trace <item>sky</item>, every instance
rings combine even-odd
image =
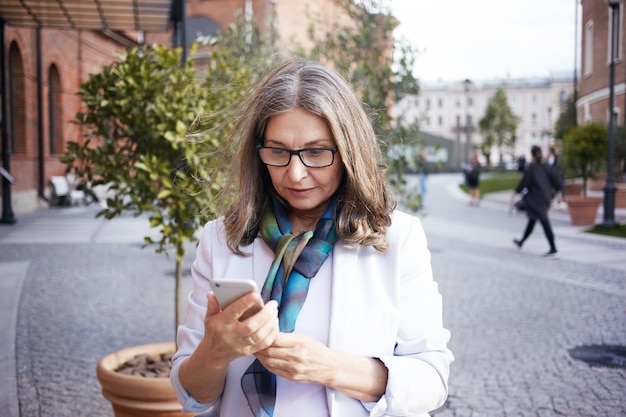
[[[415,63],[414,75],[421,81],[444,81],[516,78],[535,77],[547,77],[554,73],[569,73],[573,75],[576,59],[580,61],[580,52],[575,52],[576,38],[580,41],[580,22],[580,0],[389,0],[392,12],[401,22],[395,33],[396,37],[406,37],[420,52]]]

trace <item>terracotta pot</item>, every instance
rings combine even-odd
[[[566,202],[572,225],[583,226],[590,226],[595,224],[599,206],[604,199],[597,197],[585,197],[566,194]]]
[[[102,395],[111,402],[115,417],[169,417],[192,416],[195,414],[183,414],[181,406],[177,400],[169,378],[150,378],[126,375],[115,372],[122,364],[140,354],[154,355],[174,351],[176,345],[172,342],[166,342],[132,347],[109,354],[100,360],[97,367],[97,376],[102,388]]]
[[[583,183],[565,183],[564,187],[565,189],[565,193],[566,197],[569,196],[581,196],[582,194]]]
[[[622,183],[618,183],[620,184],[616,184],[615,205],[616,208],[626,208],[626,184]]]
[[[587,187],[589,191],[603,191],[604,187],[606,183],[606,174],[597,174],[595,178],[592,178],[588,179],[587,183]]]

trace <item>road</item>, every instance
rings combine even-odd
[[[450,345],[456,357],[451,370],[449,402],[437,417],[529,416],[607,417],[626,416],[626,368],[593,367],[570,357],[569,350],[581,345],[626,345],[626,242],[620,239],[598,239],[571,226],[565,212],[551,213],[560,258],[555,260],[541,257],[549,248],[539,224],[521,251],[512,244],[513,237],[520,237],[526,222],[525,216],[510,213],[502,197],[497,201],[484,201],[480,207],[470,207],[464,194],[459,192],[453,176],[430,176],[425,204],[428,214],[422,218],[431,249],[434,272],[444,299],[444,319],[452,334]]]
[[[457,185],[460,176],[447,174],[429,176],[425,213],[422,219],[431,247],[433,270],[444,300],[444,322],[452,334],[450,345],[456,357],[451,370],[449,400],[435,415],[439,417],[527,416],[610,417],[626,415],[626,369],[592,366],[571,357],[568,350],[583,345],[626,345],[626,240],[583,234],[580,228],[570,226],[565,212],[553,212],[552,217],[560,255],[555,261],[541,257],[548,247],[539,225],[521,252],[512,245],[512,238],[519,237],[525,224],[525,217],[509,213],[503,197],[489,197],[478,207],[470,207]],[[94,371],[99,358],[108,353],[131,345],[172,340],[174,334],[173,313],[174,261],[140,246],[144,235],[149,232],[146,219],[125,218],[108,221],[94,218],[95,206],[46,210],[18,219],[17,225],[0,227],[1,328],[9,335],[0,342],[0,351],[16,353],[0,357],[4,369],[0,383],[0,415],[30,417],[112,417],[110,405],[102,396]],[[185,256],[186,286],[193,254]]]

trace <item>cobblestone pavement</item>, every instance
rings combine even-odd
[[[610,417],[626,415],[626,368],[593,367],[570,357],[568,351],[576,346],[596,344],[626,346],[626,240],[589,235],[569,225],[563,213],[555,212],[552,218],[560,254],[556,261],[540,257],[548,248],[540,226],[521,251],[514,248],[511,239],[520,235],[526,218],[510,214],[502,201],[484,201],[481,207],[468,207],[464,196],[455,192],[456,175],[431,175],[426,200],[427,213],[422,214],[431,249],[434,272],[444,298],[444,322],[452,333],[450,346],[454,353],[448,403],[435,413],[437,417],[529,416]],[[174,336],[173,310],[174,260],[140,247],[144,234],[150,233],[145,219],[124,218],[110,221],[94,219],[95,207],[76,207],[41,211],[18,219],[17,225],[0,227],[0,281],[10,274],[23,276],[15,331],[16,381],[21,417],[112,417],[111,405],[102,398],[95,374],[96,362],[105,354],[132,345],[172,340]],[[193,256],[192,249],[184,261],[188,272]],[[17,417],[1,409],[0,416]]]

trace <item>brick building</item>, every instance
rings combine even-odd
[[[308,42],[306,33],[312,16],[317,16],[316,21],[332,23],[344,18],[338,0],[144,0],[121,2],[114,0],[101,0],[97,2],[37,1],[0,0],[0,41],[5,57],[2,67],[6,81],[2,96],[4,110],[2,164],[15,180],[12,185],[6,177],[2,179],[2,223],[13,223],[15,214],[27,213],[46,206],[50,193],[49,180],[51,176],[64,175],[65,167],[59,160],[68,141],[82,140],[82,131],[72,122],[81,105],[76,93],[88,76],[117,59],[120,52],[144,43],[174,45],[189,44],[199,35],[211,35],[235,21],[235,11],[239,10],[246,19],[255,19],[262,31],[267,31],[272,20],[278,32],[278,46],[285,49],[297,42],[306,47]]]
[[[576,105],[579,124],[593,121],[603,123],[609,123],[609,65],[611,60],[610,49],[611,19],[610,8],[605,0],[581,0],[582,10],[581,43],[581,61],[578,99]],[[625,120],[626,102],[626,64],[624,58],[624,43],[626,36],[623,28],[624,24],[624,5],[621,1],[616,10],[619,25],[615,51],[614,108],[615,121],[619,124],[623,124]]]

